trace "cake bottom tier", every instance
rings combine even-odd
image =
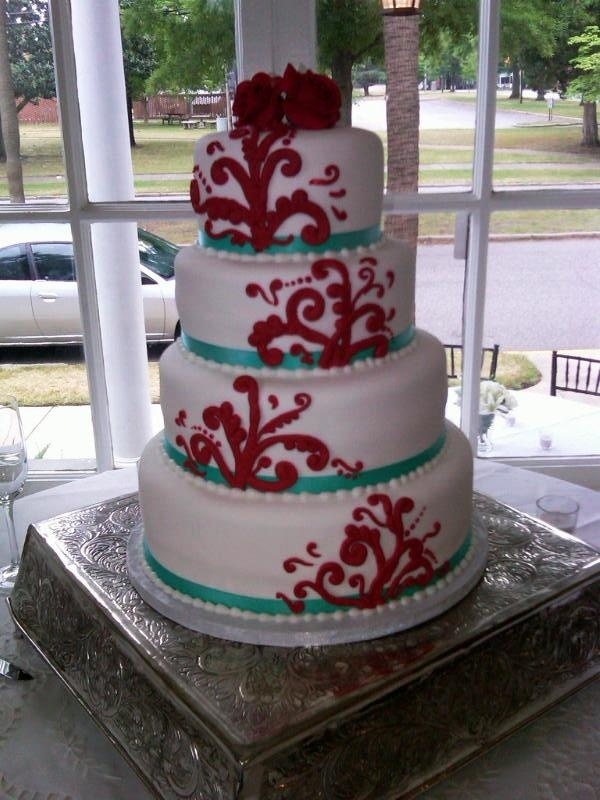
[[[373,636],[377,619],[393,615],[395,627],[383,626],[383,632],[409,627],[445,610],[460,599],[475,583],[484,568],[483,543],[472,525],[472,454],[467,440],[459,430],[448,423],[446,446],[437,457],[400,480],[354,490],[310,495],[269,495],[217,486],[181,469],[165,454],[161,434],[151,441],[141,457],[139,479],[143,532],[136,544],[135,574],[143,574],[143,597],[151,603],[155,595],[167,617],[171,604],[180,622],[182,606],[187,626],[227,638],[282,644],[286,639],[232,635],[232,620],[245,620],[261,629],[303,631],[315,624],[318,629],[344,628],[362,619]],[[202,625],[208,614],[210,625]]]

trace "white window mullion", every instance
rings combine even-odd
[[[479,390],[484,321],[488,247],[493,186],[493,169],[495,130],[496,96],[495,87],[499,48],[500,6],[499,0],[481,0],[480,11],[478,88],[476,106],[475,146],[473,176],[473,194],[477,202],[471,213],[465,281],[463,316],[463,388],[461,406],[461,424],[475,452],[478,428]]]

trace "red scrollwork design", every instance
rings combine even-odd
[[[338,166],[334,164],[331,164],[326,166],[324,173],[325,177],[319,178],[313,178],[309,181],[310,185],[325,186],[329,186],[336,183],[339,179],[340,175],[340,170]]]
[[[420,536],[415,532],[424,517],[425,507],[408,523],[407,518],[414,510],[414,501],[409,497],[402,497],[394,502],[388,495],[377,493],[366,498],[370,508],[358,507],[353,512],[353,522],[345,526],[345,536],[339,548],[339,561],[328,561],[320,565],[314,578],[301,580],[295,584],[292,598],[281,592],[275,596],[284,601],[294,613],[301,613],[305,608],[305,601],[312,592],[334,606],[371,609],[397,598],[407,589],[417,586],[426,586],[436,575],[446,573],[448,564],[436,567],[436,556],[425,542],[441,533],[441,524],[436,521],[424,535]],[[283,565],[285,571],[291,573],[303,567],[315,567],[319,555],[316,544],[311,541],[309,554],[314,557],[310,563],[306,557],[293,557],[286,559]],[[343,595],[336,592],[336,587],[350,586],[351,593]]]
[[[290,244],[294,237],[278,233],[287,220],[299,214],[309,219],[299,234],[308,246],[317,246],[326,241],[330,234],[330,223],[326,211],[310,197],[306,189],[296,188],[289,196],[269,197],[269,189],[274,176],[279,174],[287,178],[296,178],[302,167],[302,157],[292,146],[296,131],[282,123],[273,130],[264,132],[253,126],[241,127],[229,133],[230,140],[241,139],[243,162],[230,155],[220,155],[220,149],[209,144],[206,151],[208,156],[216,156],[210,167],[210,180],[216,186],[225,186],[230,181],[240,187],[245,202],[232,197],[216,196],[208,179],[196,165],[190,188],[190,196],[193,208],[199,214],[206,215],[205,232],[214,239],[230,237],[232,244],[239,246],[250,244],[256,252],[261,251],[273,245],[284,246]],[[339,176],[339,168],[333,166],[327,168],[336,170]]]
[[[215,464],[226,483],[232,487],[243,489],[252,488],[262,492],[280,492],[291,488],[298,479],[298,468],[289,461],[281,461],[274,466],[268,452],[276,446],[306,454],[305,460],[308,468],[316,472],[323,470],[330,461],[329,450],[325,443],[313,435],[282,431],[299,420],[302,414],[312,403],[309,393],[300,392],[294,396],[294,406],[265,421],[261,419],[258,382],[250,375],[237,377],[233,384],[234,391],[247,395],[249,413],[246,425],[229,401],[205,408],[202,417],[204,426],[194,426],[195,431],[188,439],[181,432],[176,439],[176,444],[184,450],[186,455],[184,467],[199,475],[207,475],[206,468],[211,462]],[[279,407],[279,400],[274,394],[267,399],[273,410]],[[274,478],[261,477],[259,473],[273,467]],[[217,438],[218,431],[222,435],[223,441]]]
[[[352,284],[350,271],[344,262],[334,258],[324,258],[314,262],[309,277],[285,285],[280,279],[272,281],[268,291],[257,284],[248,284],[246,294],[251,298],[260,297],[274,307],[283,302],[282,296],[285,289],[289,290],[283,318],[272,313],[265,319],[256,322],[248,339],[266,365],[275,367],[283,363],[284,351],[273,343],[281,337],[294,337],[298,340],[290,348],[289,352],[308,365],[314,361],[310,348],[320,351],[318,366],[322,368],[345,366],[359,353],[371,349],[374,357],[378,358],[387,355],[392,334],[389,324],[395,314],[395,309],[385,310],[379,301],[384,299],[394,277],[387,272],[388,288],[376,280],[376,259],[372,257],[363,258],[357,276],[361,284],[355,289]],[[333,316],[328,330],[323,330],[317,326],[328,314]],[[362,319],[365,333],[354,341],[353,336],[357,325]]]

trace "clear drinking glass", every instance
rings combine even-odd
[[[12,591],[18,570],[20,557],[12,513],[14,500],[21,491],[26,479],[28,469],[25,442],[17,400],[11,396],[0,395],[0,527],[3,522],[7,530],[10,562],[0,569],[0,594],[6,594]]]

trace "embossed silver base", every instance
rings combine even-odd
[[[442,615],[415,628],[372,640],[326,646],[284,648],[233,642],[196,632],[171,621],[144,602],[129,580],[126,558],[129,536],[141,522],[137,497],[130,496],[57,517],[29,528],[16,587],[9,602],[17,624],[158,798],[173,800],[386,800],[410,797],[504,737],[600,673],[600,560],[596,552],[581,542],[483,496],[475,495],[474,503],[489,537],[489,557],[484,576],[468,595]]]
[[[145,601],[166,617],[190,629],[224,639],[246,643],[288,647],[341,644],[376,638],[417,626],[439,615],[461,600],[479,581],[486,567],[488,550],[487,533],[479,514],[475,514],[471,547],[463,562],[437,586],[414,595],[406,602],[395,602],[368,612],[349,613],[339,612],[335,614],[280,618],[276,620],[265,614],[243,614],[233,615],[229,609],[195,601],[166,586],[150,569],[143,554],[143,527],[142,522],[132,530],[129,541],[127,561],[130,580]]]

